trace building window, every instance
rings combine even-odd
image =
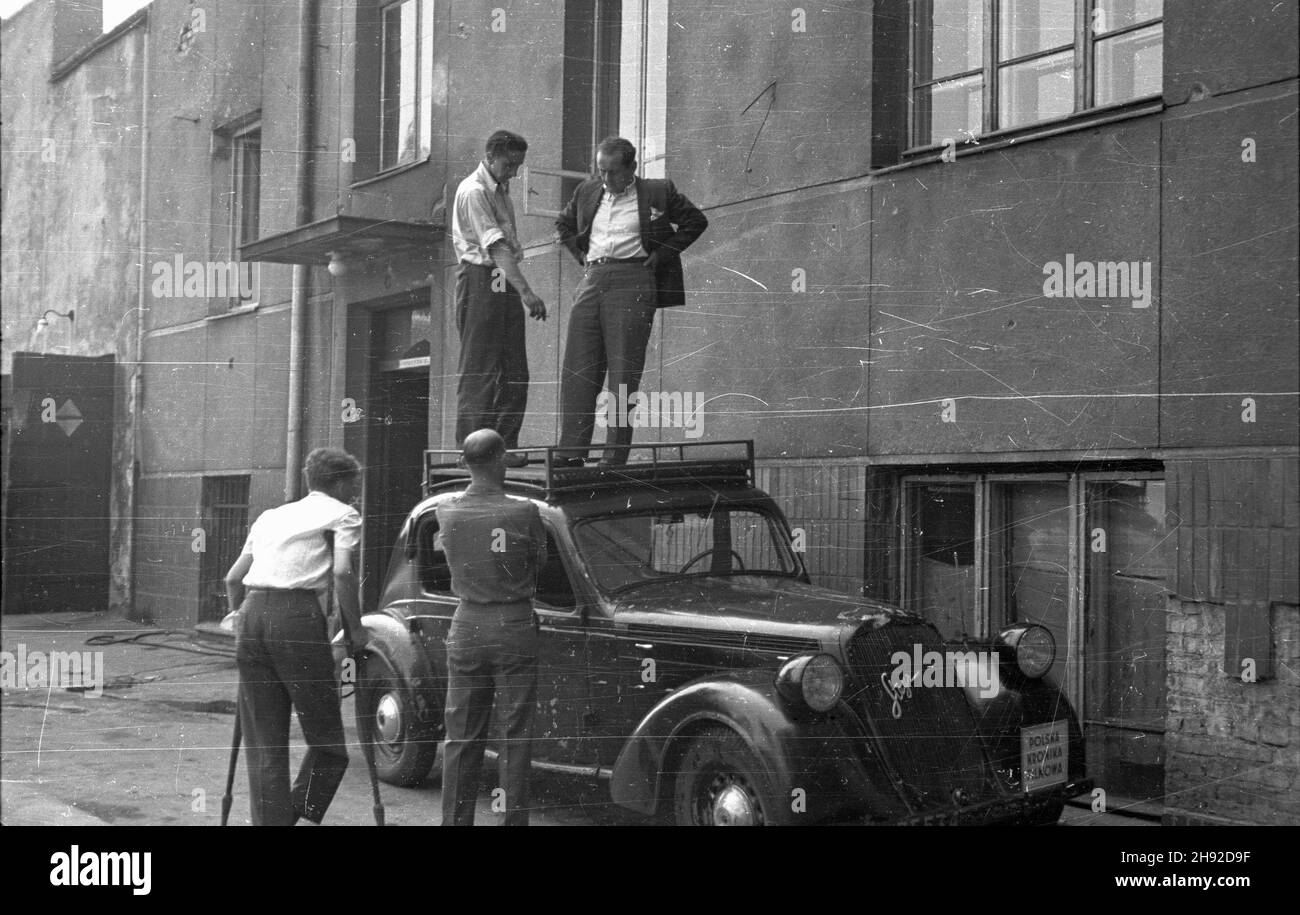
[[[212,255],[203,272],[210,313],[219,314],[233,308],[258,302],[260,290],[260,263],[240,263],[239,252],[240,246],[256,241],[260,233],[261,128],[257,112],[220,127],[215,131],[213,176],[214,212]]]
[[[231,182],[232,217],[231,221],[232,247],[236,252],[239,246],[257,240],[259,232],[261,132],[259,125],[255,125],[236,134],[233,138]]]
[[[208,476],[202,479],[201,506],[203,549],[200,553],[200,581],[199,622],[220,621],[228,611],[224,577],[241,553],[248,531],[250,476],[246,475]]]
[[[623,5],[622,0],[567,0],[565,7],[565,50],[561,169],[575,175],[565,178],[561,194],[562,201],[567,201],[581,179],[574,177],[578,174],[593,175],[595,147],[603,138],[619,132],[620,87]]]
[[[1166,583],[1172,578],[1164,483],[1154,472],[1081,472],[1068,473],[980,474],[905,477],[903,483],[903,604],[933,622],[946,639],[987,638],[1013,622],[1035,622],[1050,630],[1057,644],[1056,662],[1047,677],[1067,695],[1083,722],[1090,774],[1104,775],[1110,792],[1139,802],[1159,798],[1163,788],[1163,744],[1165,699]]]
[[[403,0],[381,8],[381,84],[380,167],[387,168],[423,160],[429,156],[432,143],[433,49],[433,29],[434,13],[432,0]]]
[[[912,0],[911,145],[921,147],[949,141],[964,142],[984,134],[1064,118],[1080,112],[1158,95],[1162,84],[1162,0]]]

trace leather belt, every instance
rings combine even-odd
[[[649,259],[645,257],[635,258],[620,258],[602,257],[588,260],[586,266],[596,266],[628,264],[643,264]]]

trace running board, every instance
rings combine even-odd
[[[556,763],[534,759],[531,763],[532,768],[555,774],[592,779],[609,779],[612,773],[610,769],[597,766],[586,766]],[[485,756],[490,758],[494,761],[500,757],[496,750],[485,749]]]

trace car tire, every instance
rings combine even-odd
[[[377,774],[382,781],[395,786],[410,787],[424,783],[438,756],[439,742],[432,730],[419,724],[410,692],[383,659],[372,663],[375,670],[368,672],[363,688],[358,690],[358,701],[366,701],[365,717],[370,726],[369,739],[373,747]]]
[[[700,731],[692,737],[679,759],[673,783],[674,820],[677,825],[777,825],[783,821],[781,807],[758,758],[739,735],[728,727],[714,726]]]

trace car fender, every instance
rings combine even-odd
[[[1077,715],[1062,691],[1046,679],[1033,679],[1018,675],[1003,675],[998,692],[990,697],[982,697],[976,690],[967,689],[966,694],[979,731],[983,736],[997,766],[1018,769],[1020,764],[1020,733],[1023,728],[1061,720],[1067,721],[1069,739],[1068,770],[1070,781],[1081,781],[1086,775],[1084,742]]]
[[[442,727],[446,684],[417,638],[411,631],[407,619],[397,607],[387,607],[382,610],[363,615],[363,622],[369,633],[372,649],[379,653],[411,697],[420,723],[428,725],[439,731]]]
[[[673,692],[652,709],[626,742],[610,774],[611,798],[621,806],[649,815],[655,814],[671,785],[664,776],[665,767],[702,725],[721,725],[737,732],[763,767],[765,776],[778,796],[791,802],[791,813],[806,813],[810,822],[856,807],[893,810],[898,805],[887,788],[883,792],[854,755],[831,751],[831,747],[866,746],[869,738],[852,715],[796,713],[777,693],[769,671],[737,673],[696,681]],[[782,820],[793,821],[800,819],[782,809]]]

